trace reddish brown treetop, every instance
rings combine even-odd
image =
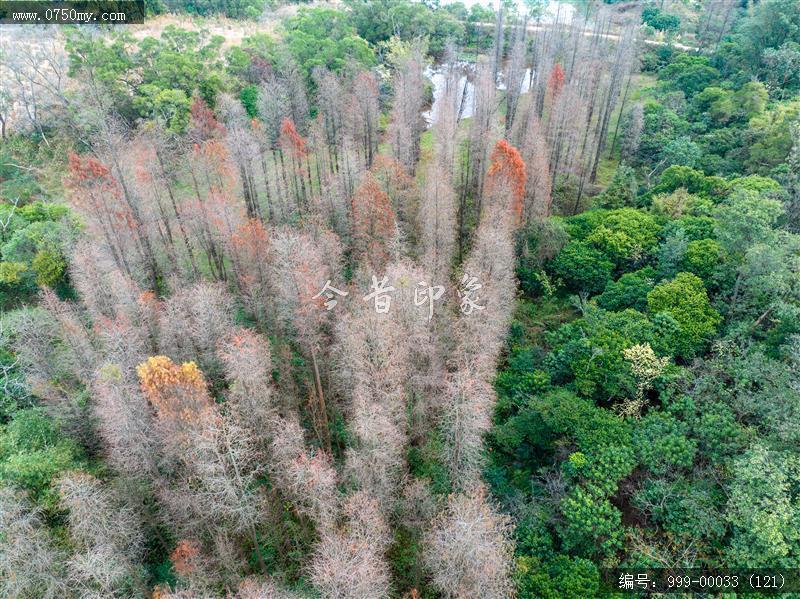
[[[298,133],[295,125],[291,118],[285,117],[281,124],[281,134],[280,141],[282,148],[291,152],[297,158],[303,158],[308,152],[306,145],[306,140]]]
[[[191,107],[190,136],[196,144],[212,139],[224,137],[226,133],[225,127],[219,123],[211,110],[201,98],[195,98]]]
[[[565,75],[560,63],[556,63],[552,69],[548,82],[548,91],[554,100],[560,93],[565,81]]]
[[[526,166],[517,149],[512,146],[505,140],[499,140],[491,153],[486,190],[488,195],[507,187],[512,197],[511,207],[517,217],[521,217],[525,187],[527,179]]]

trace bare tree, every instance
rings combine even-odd
[[[282,122],[279,140],[281,155],[283,174],[293,192],[296,204],[296,210],[300,212],[307,212],[310,204],[313,184],[311,177],[309,158],[309,151],[306,140],[300,135],[294,122],[286,117]],[[284,156],[289,167],[285,169]]]
[[[0,92],[0,140],[7,140],[7,129],[14,114],[14,101],[9,91],[3,88]]]
[[[305,133],[305,124],[308,120],[309,108],[309,104],[306,92],[305,76],[303,71],[291,55],[287,54],[282,57],[282,66],[280,74],[285,80],[288,93],[290,112],[290,117],[293,122],[297,124],[300,129],[300,133]]]
[[[45,289],[40,294],[42,305],[52,314],[59,326],[59,335],[62,341],[68,348],[73,358],[73,375],[83,384],[90,383],[93,366],[96,362],[96,353],[82,316],[81,309],[79,305],[59,299],[51,289]]]
[[[147,217],[150,207],[137,192],[135,181],[135,162],[128,159],[131,153],[131,133],[129,128],[113,109],[103,109],[100,103],[95,117],[95,128],[88,142],[95,159],[89,158],[83,166],[74,154],[70,156],[70,173],[69,184],[73,185],[88,176],[88,185],[94,183],[109,187],[124,215],[124,221],[119,232],[130,239],[139,255],[139,272],[134,273],[154,291],[158,290],[159,280],[162,274],[162,267],[158,262],[157,250],[159,246],[158,239],[151,222]],[[102,167],[98,174],[97,163]],[[108,217],[111,210],[105,209]]]
[[[391,592],[389,568],[383,556],[391,540],[390,531],[383,518],[376,502],[365,493],[361,492],[349,497],[343,509],[346,520],[344,525],[324,531],[316,549],[310,569],[310,576],[313,583],[325,597],[333,599],[379,599],[388,598]]]
[[[424,59],[419,48],[413,47],[397,59],[394,66],[393,89],[394,95],[387,134],[394,155],[409,175],[414,173],[419,155],[419,140],[423,125],[421,111],[424,98],[424,79],[423,75]]]
[[[153,421],[151,412],[135,381],[130,380],[134,371],[123,368],[113,363],[108,363],[99,369],[93,388],[94,392],[94,412],[98,420],[98,427],[109,462],[121,473],[133,480],[152,482],[157,477],[158,457],[159,450],[157,440],[153,434]]]
[[[186,225],[200,242],[205,253],[211,274],[216,280],[227,280],[226,252],[231,255],[230,245],[237,229],[246,221],[246,205],[230,192],[239,185],[235,167],[232,162],[226,145],[220,139],[210,139],[194,147],[187,157],[194,197],[184,202],[181,208],[181,214]],[[234,261],[229,267],[234,269],[239,268],[239,264]]]
[[[0,490],[0,528],[3,532],[0,536],[0,592],[4,597],[54,599],[64,597],[67,591],[66,566],[66,554],[50,537],[39,510],[33,507],[22,492],[3,486]]]
[[[470,484],[478,480],[484,464],[483,445],[483,437],[490,430],[492,409],[496,401],[496,396],[491,386],[467,368],[463,368],[448,376],[444,396],[445,409],[442,418],[445,429],[445,449],[444,453],[452,478],[458,487]]]
[[[50,144],[46,132],[59,116],[63,117],[65,109],[69,107],[70,102],[66,93],[68,64],[67,56],[55,27],[49,28],[36,27],[36,37],[27,32],[21,31],[15,36],[10,35],[0,46],[0,54],[3,58],[0,65],[0,81],[5,81],[4,90],[8,106],[17,107],[27,122],[42,138],[46,145]],[[2,118],[3,139],[9,119]],[[8,112],[4,112],[5,116],[10,116]]]
[[[70,583],[81,597],[126,597],[143,590],[143,571],[139,564],[144,551],[145,539],[136,513],[116,496],[105,484],[89,474],[75,472],[63,475],[58,482],[62,505],[68,512],[69,534],[77,550],[68,563]]]
[[[88,240],[82,240],[73,249],[71,254],[70,271],[71,281],[80,294],[82,302],[89,316],[95,324],[123,319],[133,328],[131,332],[138,340],[145,339],[145,345],[150,349],[154,349],[156,341],[154,320],[156,316],[154,310],[158,309],[157,303],[149,292],[144,292],[136,283],[117,268],[114,262],[101,245]],[[134,343],[134,347],[142,347]]]
[[[701,14],[703,18],[699,19],[697,25],[697,37],[699,41],[699,47],[704,48],[713,44],[715,53],[722,39],[732,26],[735,20],[735,12],[737,9],[737,3],[733,0],[705,0],[702,4]]]
[[[278,418],[272,424],[271,465],[270,473],[282,492],[291,499],[298,510],[312,519],[319,530],[326,530],[332,527],[339,513],[338,478],[329,456],[324,452],[311,450],[306,446],[303,430],[295,418]]]
[[[527,52],[527,17],[521,25],[516,26],[514,30],[510,56],[507,67],[505,77],[506,96],[505,135],[509,139],[516,116],[526,70],[525,64]]]
[[[528,175],[525,193],[525,202],[523,212],[524,222],[529,223],[532,219],[543,220],[550,216],[552,199],[552,181],[550,170],[549,152],[547,146],[547,142],[538,119],[530,113],[520,151],[526,166],[526,171]]]
[[[449,498],[447,508],[433,523],[433,528],[426,534],[424,560],[433,578],[433,583],[445,598],[462,599],[469,597],[481,597],[489,599],[505,599],[514,595],[514,587],[512,579],[513,563],[513,548],[510,519],[497,513],[487,501],[485,488],[477,486],[462,494],[453,495]]]
[[[467,246],[468,228],[476,222],[480,214],[484,178],[488,163],[489,148],[495,137],[494,116],[496,108],[496,87],[491,64],[484,60],[478,62],[474,90],[474,113],[470,126],[467,144],[466,168],[462,172],[460,187],[458,217],[458,238],[459,258],[462,258]],[[470,207],[469,199],[473,200]]]
[[[482,464],[481,439],[490,426],[492,409],[496,400],[492,387],[498,357],[502,348],[511,316],[516,289],[515,273],[514,231],[519,222],[526,181],[524,165],[517,151],[502,139],[496,145],[487,177],[485,206],[470,255],[463,264],[461,308],[462,312],[455,325],[454,336],[459,342],[451,353],[443,419],[451,479],[457,486],[464,487],[479,479]]]
[[[240,535],[246,535],[253,549],[259,546],[257,524],[264,503],[255,482],[265,468],[253,438],[231,415],[218,408],[209,395],[205,379],[193,362],[178,365],[162,355],[147,359],[137,370],[145,396],[155,408],[157,419],[157,431],[160,436],[170,475],[162,479],[158,494],[173,520],[183,535],[196,534],[200,525],[211,541],[211,546],[205,554],[223,574],[226,579],[235,578],[240,569],[242,548]],[[266,569],[263,561],[259,560],[262,570]]]
[[[248,218],[263,219],[255,177],[256,167],[253,162],[255,157],[259,154],[258,142],[254,136],[241,102],[226,95],[219,98],[220,108],[228,135],[226,139],[230,154],[237,166]]]
[[[266,583],[253,578],[251,579],[245,579],[239,586],[235,594],[229,595],[229,599],[302,599],[302,595],[284,588],[269,579]]]
[[[496,17],[494,37],[492,52],[492,76],[493,82],[496,82],[500,71],[503,53],[504,39],[504,7],[501,2],[498,6]]]
[[[593,183],[596,179],[600,156],[605,148],[610,120],[626,79],[630,82],[635,56],[636,47],[635,36],[638,29],[638,22],[634,21],[625,26],[620,37],[620,41],[615,50],[612,65],[604,92],[603,101],[600,107],[600,113],[597,120],[596,133],[596,146],[592,162],[590,179]],[[627,99],[627,87],[623,102]]]
[[[139,185],[149,185],[150,200],[157,206],[158,215],[164,223],[164,231],[177,256],[178,263],[172,266],[178,269],[182,276],[197,279],[200,273],[197,258],[196,240],[191,238],[181,213],[182,199],[179,189],[180,180],[179,172],[187,152],[188,139],[182,138],[164,128],[161,124],[155,123],[152,129],[144,132],[139,131],[133,142],[134,155],[138,160],[136,167],[136,180]],[[193,105],[193,114],[206,107],[197,101]],[[181,245],[185,253],[185,260],[177,254]],[[188,269],[184,262],[188,260]]]
[[[221,369],[216,352],[218,342],[226,337],[233,329],[233,300],[221,284],[205,283],[198,283],[190,287],[180,290],[164,302],[159,321],[161,336],[160,348],[181,361],[196,360],[210,376],[219,376]]]
[[[279,405],[279,399],[273,395],[271,354],[268,340],[248,329],[238,328],[219,341],[218,354],[224,366],[226,378],[230,384],[226,402],[233,417],[245,427],[260,444],[266,444],[270,423]]]
[[[341,249],[334,238],[327,248],[317,243],[311,235],[294,231],[287,227],[274,232],[271,245],[271,259],[275,297],[278,304],[278,313],[285,330],[296,333],[306,354],[311,360],[314,392],[317,400],[315,413],[317,433],[329,449],[328,415],[321,376],[321,360],[329,333],[331,313],[323,305],[327,298],[322,293],[337,271]],[[323,257],[324,248],[329,251],[328,257]]]
[[[448,46],[443,69],[444,85],[441,97],[435,102],[437,109],[434,115],[433,133],[434,141],[434,158],[440,165],[452,184],[455,176],[455,167],[456,149],[458,145],[458,125],[460,121],[463,105],[466,100],[468,82],[467,77],[463,75],[456,59],[456,48]],[[461,83],[462,78],[464,82],[463,87]]]
[[[78,213],[85,218],[88,230],[105,243],[106,250],[113,258],[118,268],[131,278],[138,281],[148,267],[148,260],[140,214],[133,212],[129,203],[124,198],[124,191],[118,180],[107,166],[98,160],[90,157],[82,158],[72,153],[69,158],[69,174],[65,181],[68,197]]]
[[[253,436],[227,414],[217,413],[204,420],[202,427],[191,440],[184,458],[190,472],[190,479],[185,486],[196,490],[190,496],[192,518],[188,520],[190,527],[201,521],[219,537],[247,535],[257,553],[259,545],[257,526],[264,508],[264,499],[255,482],[264,471],[263,457],[258,454]],[[235,553],[230,561],[229,569],[238,568],[241,561],[241,555],[232,549]],[[262,559],[257,555],[262,572],[267,570]]]
[[[630,111],[624,131],[621,152],[622,156],[627,160],[631,160],[637,152],[639,146],[644,125],[643,104],[637,103]]]
[[[236,272],[236,283],[245,308],[251,313],[264,331],[271,320],[275,320],[274,311],[270,306],[269,298],[271,287],[269,279],[270,272],[269,263],[270,242],[268,233],[260,220],[250,219],[238,226],[230,241],[230,250],[234,260],[238,266]]]
[[[68,347],[60,339],[58,322],[46,309],[38,307],[27,310],[15,312],[4,319],[4,323],[12,332],[12,345],[20,366],[25,374],[28,386],[35,392],[38,397],[51,404],[58,404],[75,389],[76,377],[74,373],[79,367]]]
[[[348,129],[354,142],[361,141],[363,148],[363,155],[365,159],[365,168],[370,168],[378,147],[378,122],[380,113],[378,84],[374,76],[370,72],[363,71],[356,74],[351,83],[352,91],[349,100],[347,115]]]
[[[317,101],[324,126],[326,144],[336,156],[337,148],[342,142],[343,137],[349,133],[345,131],[346,116],[345,112],[346,108],[345,101],[347,93],[345,86],[337,75],[326,69],[318,67],[313,70],[313,76],[317,89]],[[331,164],[331,169],[335,165]]]
[[[425,172],[419,213],[420,251],[422,261],[428,268],[432,281],[443,281],[447,279],[454,258],[456,226],[456,197],[450,179],[445,170],[437,161],[433,160],[428,165]]]
[[[337,328],[337,354],[342,389],[346,391],[350,399],[348,412],[351,428],[358,442],[356,447],[348,449],[346,469],[361,488],[379,501],[382,509],[387,510],[396,496],[399,482],[404,470],[407,435],[405,383],[410,374],[409,361],[409,337],[406,330],[393,318],[376,312],[372,306],[362,302],[353,306],[353,312],[342,318]]]

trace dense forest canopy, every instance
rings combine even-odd
[[[614,568],[800,568],[800,2],[796,0],[529,1],[491,6],[372,0],[301,4],[256,0],[148,0],[145,25],[109,28],[0,26],[0,594],[13,598],[547,598],[600,596],[604,570]]]

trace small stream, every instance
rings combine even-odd
[[[423,112],[422,115],[429,127],[436,123],[440,103],[444,95],[447,82],[446,67],[440,64],[435,64],[426,68],[425,75],[433,84],[433,100],[430,109]],[[462,72],[458,82],[459,97],[464,93],[460,117],[461,119],[472,117],[474,112],[474,63],[463,61],[456,64]],[[535,72],[530,66],[526,70],[520,86],[520,93],[525,94],[530,90]],[[496,90],[505,90],[506,86],[504,73],[500,70],[496,86]]]

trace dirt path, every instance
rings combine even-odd
[[[653,46],[660,46],[671,45],[679,49],[686,51],[698,51],[699,48],[682,44],[677,42],[669,42],[661,40],[643,39],[638,39],[635,41],[640,41],[646,45]],[[604,39],[619,40],[621,35],[613,33],[599,33],[594,30],[585,27],[582,31],[583,35],[589,37],[597,35]],[[553,28],[553,24],[540,24],[532,23],[527,26],[527,31],[532,32],[545,31]],[[480,22],[475,24],[480,27],[494,29],[495,23]]]

